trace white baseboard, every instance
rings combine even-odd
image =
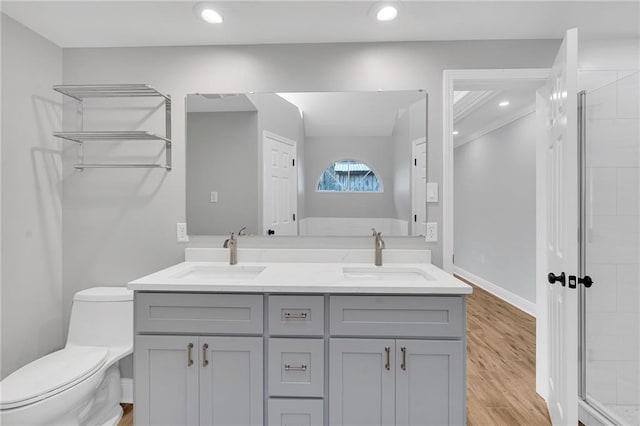
[[[120,378],[121,386],[122,398],[121,403],[133,403],[133,378]]]
[[[535,303],[529,301],[499,286],[473,274],[459,267],[454,265],[453,269],[454,273],[472,282],[481,288],[528,314],[536,318],[536,307]]]

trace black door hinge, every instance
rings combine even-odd
[[[418,159],[414,158],[414,166],[417,166],[417,160]]]
[[[294,212],[293,217],[293,221],[297,220],[296,219],[296,215]]]
[[[417,222],[417,216],[418,215],[414,214],[414,222]]]
[[[295,166],[295,159],[292,159],[292,166],[296,167]]]

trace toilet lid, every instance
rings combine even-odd
[[[42,357],[26,365],[13,373],[0,382],[0,409],[7,409],[25,405],[45,398],[63,390],[74,384],[83,380],[99,369],[106,361],[108,349],[101,347],[71,346]]]

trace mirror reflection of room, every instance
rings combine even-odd
[[[186,104],[187,222],[191,235],[224,235],[244,228],[247,235],[369,236],[373,228],[387,236],[423,235],[426,218],[426,164],[427,94],[421,91],[402,91],[299,93],[188,94]]]

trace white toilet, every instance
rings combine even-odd
[[[133,293],[123,287],[97,287],[78,292],[74,297],[67,341],[65,348],[38,359],[16,371],[0,382],[0,424],[4,426],[19,425],[116,425],[122,415],[120,377],[118,361],[133,351]]]

